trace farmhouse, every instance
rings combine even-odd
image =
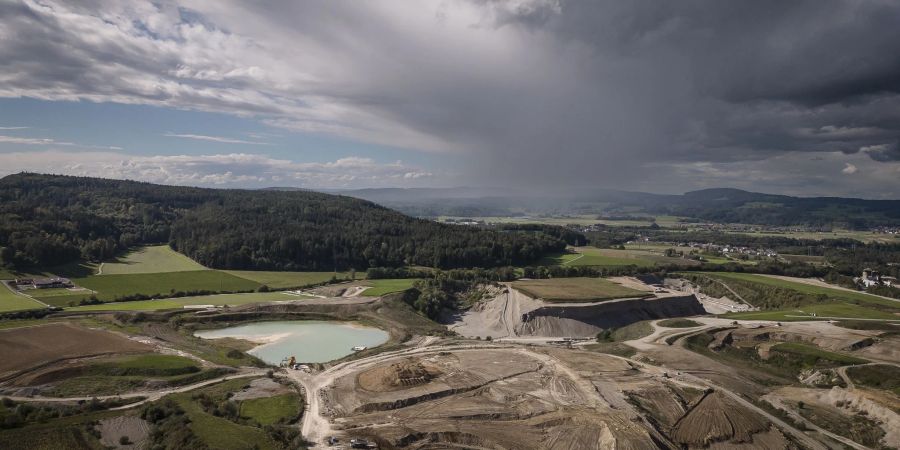
[[[57,277],[53,278],[40,278],[31,280],[32,287],[36,289],[59,288],[69,288],[74,286],[72,282],[66,278]]]
[[[865,269],[862,273],[862,276],[857,280],[866,288],[883,285],[890,287],[897,285],[897,279],[889,276],[882,276],[880,272],[869,269]]]

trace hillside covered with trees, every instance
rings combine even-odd
[[[203,264],[214,268],[288,270],[327,270],[384,266],[423,265],[443,268],[523,265],[536,261],[546,253],[564,250],[564,238],[538,230],[485,230],[412,218],[365,200],[306,191],[264,191],[208,189],[157,185],[139,182],[23,173],[0,178],[0,258],[4,264],[17,267],[58,265],[81,259],[101,261],[135,245],[164,242]]]

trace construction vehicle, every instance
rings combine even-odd
[[[282,359],[281,363],[278,365],[281,367],[293,368],[296,364],[296,357],[294,356],[289,356],[291,357],[286,357]]]

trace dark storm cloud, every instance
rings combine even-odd
[[[877,161],[888,162],[893,162],[900,161],[900,142],[894,142],[894,143],[878,145],[863,148],[862,151],[867,154],[873,159]]]
[[[299,131],[334,134],[366,142],[451,155],[466,170],[461,178],[482,184],[555,185],[597,185],[635,189],[682,190],[712,183],[776,186],[798,193],[824,193],[830,181],[833,192],[883,192],[887,181],[896,191],[900,110],[900,2],[883,0],[754,1],[688,0],[681,1],[425,0],[416,2],[274,1],[265,4],[243,0],[162,2],[124,1],[67,2],[23,0],[20,4],[0,4],[0,58],[9,62],[1,70],[0,96],[141,103],[254,116],[271,125]]]

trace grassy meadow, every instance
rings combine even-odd
[[[0,284],[0,313],[11,312],[34,309],[44,308],[45,306],[25,296],[16,294],[7,288],[5,284]]]
[[[245,291],[258,289],[259,283],[214,270],[195,271],[162,273],[144,273],[113,275],[102,275],[71,279],[78,286],[89,290],[87,291],[72,291],[61,289],[31,290],[27,293],[51,305],[63,307],[75,304],[94,295],[100,300],[108,302],[136,294],[151,296],[167,296],[177,292],[216,291]]]
[[[363,291],[361,295],[373,297],[380,297],[392,293],[404,291],[413,287],[413,285],[417,279],[378,279],[365,281],[365,285],[372,286]]]
[[[329,281],[335,278],[340,279],[350,279],[350,272],[295,272],[261,271],[225,270],[222,272],[267,286],[274,289],[301,288],[324,283]],[[365,272],[357,275],[358,278],[364,278]]]
[[[281,292],[253,292],[255,293],[220,294],[201,296],[194,296],[178,298],[105,303],[101,304],[76,306],[67,308],[67,311],[146,311],[170,309],[180,309],[187,305],[197,305],[234,306],[255,303],[303,299],[308,297],[288,294]]]
[[[138,274],[149,273],[180,272],[206,270],[207,268],[184,255],[175,251],[167,245],[158,245],[142,247],[131,251],[113,261],[103,263],[102,267],[97,269],[104,275]]]
[[[282,395],[254,399],[242,400],[240,406],[240,412],[241,416],[249,418],[264,426],[270,425],[295,418],[299,415],[302,403],[298,394],[284,394]]]
[[[575,253],[562,253],[546,257],[539,261],[538,265],[584,266],[603,267],[612,267],[633,265],[640,267],[650,267],[659,264],[696,265],[700,263],[676,257],[666,257],[663,253],[666,247],[658,249],[642,249],[634,248],[622,250],[618,249],[603,249],[589,246],[571,248]]]
[[[533,298],[540,298],[549,302],[592,302],[623,298],[648,297],[648,292],[628,288],[619,284],[603,278],[594,278],[578,277],[576,278],[560,278],[533,280],[522,280],[513,282],[512,287]]]
[[[792,281],[787,279],[755,274],[739,273],[716,272],[703,274],[726,280],[740,280],[775,287],[788,289],[811,295],[824,295],[833,299],[863,304],[870,304],[900,309],[900,301],[895,301],[866,293],[809,284],[801,281]]]
[[[242,378],[228,381],[187,393],[175,394],[168,397],[176,401],[190,419],[190,427],[192,432],[211,448],[226,450],[241,450],[250,448],[267,449],[276,449],[281,448],[262,428],[236,423],[223,417],[219,417],[205,411],[196,396],[202,394],[213,401],[218,402],[225,400],[228,394],[239,390],[250,383],[251,378]],[[289,414],[288,408],[280,408],[280,411],[260,412],[254,409],[257,405],[251,405],[251,414],[259,413],[261,418],[268,420],[275,418],[280,413]],[[240,404],[238,408],[243,409]]]

